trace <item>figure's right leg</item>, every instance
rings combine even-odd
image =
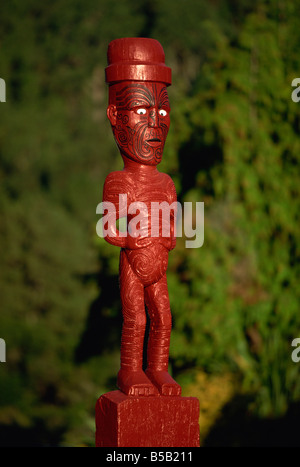
[[[123,321],[121,345],[121,367],[118,376],[117,384],[120,390],[126,394],[135,396],[142,395],[155,395],[159,393],[156,388],[147,377],[142,368],[143,362],[143,350],[146,321],[146,316],[144,300],[144,287],[133,271],[128,261],[125,251],[121,249],[120,262],[120,292],[122,304]]]
[[[172,324],[166,273],[159,281],[145,288],[145,297],[150,319],[150,327],[147,356],[148,364],[146,371],[147,375],[152,382],[159,390],[160,394],[168,396],[180,396],[181,392],[181,386],[172,378],[168,372],[169,352],[170,339]]]

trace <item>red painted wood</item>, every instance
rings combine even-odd
[[[169,175],[159,172],[157,166],[161,160],[170,122],[167,86],[171,84],[171,70],[166,66],[163,48],[157,40],[143,38],[125,38],[112,41],[108,49],[108,66],[106,70],[106,80],[109,85],[109,104],[107,113],[117,145],[124,162],[123,170],[110,173],[105,180],[102,201],[112,203],[116,208],[118,218],[127,217],[128,226],[136,215],[136,211],[130,212],[128,207],[138,202],[145,206],[146,210],[140,212],[145,230],[137,237],[130,233],[125,237],[113,226],[104,239],[110,243],[121,248],[120,257],[120,292],[122,304],[123,323],[121,347],[121,366],[117,380],[118,388],[128,395],[180,395],[181,388],[168,373],[169,347],[172,322],[166,275],[169,251],[176,247],[174,212],[172,217],[169,236],[164,236],[161,225],[157,221],[158,235],[154,236],[151,230],[151,202],[176,204],[176,192],[174,184]],[[147,370],[143,371],[143,350],[146,321],[145,303],[151,323],[148,343]],[[126,209],[120,206],[120,195],[127,197]]]
[[[107,56],[108,60],[108,66],[105,71],[106,73],[106,82],[110,84],[125,80],[163,82],[169,86],[171,83],[171,69],[165,65],[165,55],[161,45],[156,39],[140,38],[123,38],[114,40],[109,44]]]
[[[103,191],[103,201],[115,207],[117,219],[126,217],[128,232],[125,236],[118,230],[109,213],[106,217],[107,230],[105,238],[110,244],[120,247],[120,292],[123,320],[121,347],[121,364],[117,379],[117,385],[120,390],[106,394],[99,398],[96,407],[96,446],[164,446],[168,447],[199,446],[199,403],[197,398],[180,398],[181,386],[168,374],[169,350],[172,322],[166,273],[169,253],[176,245],[175,226],[176,211],[170,218],[169,235],[165,235],[159,216],[152,214],[151,207],[153,202],[176,206],[177,195],[171,176],[158,171],[157,166],[161,161],[170,123],[170,107],[167,88],[171,83],[171,70],[166,66],[163,48],[156,40],[141,38],[123,38],[110,42],[108,50],[108,66],[106,70],[106,81],[109,85],[109,102],[107,113],[117,145],[124,163],[123,170],[112,172],[106,178]],[[139,212],[141,229],[137,237],[129,229],[137,213],[130,210],[134,202],[144,206]],[[150,320],[150,328],[147,346],[147,368],[143,369],[143,355],[146,321],[146,309]],[[155,236],[151,228],[153,224],[157,230]],[[119,199],[126,196],[126,205]]]
[[[200,443],[199,426],[199,404],[198,399],[191,397],[165,396],[143,397],[136,397],[128,396],[117,390],[108,393],[100,397],[96,404],[96,447],[199,447]]]

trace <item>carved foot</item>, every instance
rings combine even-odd
[[[152,396],[160,394],[157,389],[148,378],[142,370],[135,371],[131,371],[120,369],[118,373],[117,385],[121,391],[130,396]]]
[[[148,377],[151,381],[158,389],[161,395],[172,396],[181,396],[181,388],[179,384],[175,382],[175,380],[171,377],[167,371],[162,371],[148,370],[147,368],[146,373]]]

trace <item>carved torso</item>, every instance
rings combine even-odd
[[[138,212],[140,221],[140,226],[144,226],[139,236],[135,238],[131,236],[129,231],[127,236],[120,245],[119,238],[111,238],[109,242],[124,248],[130,264],[136,274],[145,286],[157,281],[166,273],[168,262],[168,251],[175,247],[174,228],[174,220],[173,211],[171,211],[172,223],[169,236],[163,236],[161,216],[151,216],[151,208],[154,203],[166,203],[170,206],[176,199],[176,193],[173,181],[168,175],[160,172],[154,167],[148,167],[140,170],[126,169],[119,171],[110,173],[106,179],[104,187],[103,200],[113,202],[117,209],[117,218],[127,217],[127,227]],[[142,202],[148,208],[145,210],[138,210],[130,214],[130,205],[137,202]],[[127,194],[127,212],[125,212],[119,204],[119,194]],[[153,237],[153,227],[156,234]]]

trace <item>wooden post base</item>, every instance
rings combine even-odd
[[[103,395],[98,400],[96,404],[96,447],[200,447],[199,422],[199,402],[197,398],[193,397],[169,396],[127,396],[120,391],[116,390]]]

